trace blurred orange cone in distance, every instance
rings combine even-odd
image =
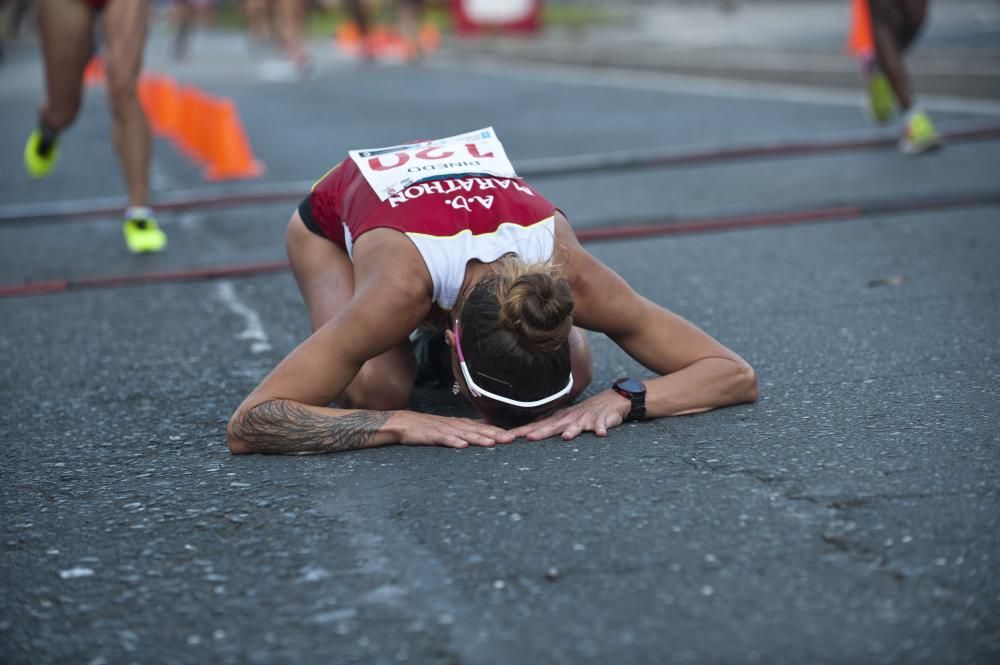
[[[171,77],[160,76],[154,91],[153,102],[156,106],[155,112],[158,122],[157,131],[163,135],[172,138],[176,137],[179,129],[180,105],[179,86]]]
[[[867,0],[852,0],[851,23],[846,45],[847,50],[850,54],[860,57],[865,57],[874,53],[874,44],[869,9]]]
[[[441,43],[441,34],[439,29],[435,23],[427,22],[421,26],[419,34],[419,40],[421,49],[426,52],[432,52],[438,49]]]
[[[191,159],[195,161],[202,161],[202,156],[198,154],[195,139],[198,132],[198,125],[203,120],[199,117],[200,109],[199,101],[200,93],[194,87],[185,85],[181,87],[179,92],[180,108],[177,137],[176,141],[180,149]]]

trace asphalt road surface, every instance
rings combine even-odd
[[[592,436],[471,450],[395,447],[317,457],[229,456],[224,422],[246,394],[309,331],[306,314],[289,273],[0,298],[0,576],[0,661],[7,663],[590,663],[994,663],[1000,660],[1000,211],[996,139],[966,142],[914,160],[889,149],[545,178],[536,183],[581,228],[831,207],[919,202],[903,212],[853,215],[818,223],[594,243],[588,248],[649,297],[696,322],[755,365],[761,385],[760,402],[701,415],[624,425],[602,440]],[[440,60],[413,67],[362,67],[331,59],[311,81],[265,81],[237,48],[230,68],[219,58],[180,73],[215,94],[234,98],[270,184],[316,179],[349,149],[495,126],[513,161],[617,151],[886,136],[839,96],[686,85],[651,73],[642,78]],[[116,217],[0,223],[0,285],[279,261],[291,201],[160,215],[171,244],[162,256],[128,257]],[[0,205],[121,195],[105,101],[93,90],[75,128],[66,135],[59,170],[41,184],[24,177],[19,155],[40,95],[37,58],[22,50],[0,74]],[[168,143],[158,140],[153,170],[155,190],[237,191],[248,184],[210,186]],[[643,370],[605,339],[594,337],[596,390]],[[945,132],[998,125],[1000,117],[974,104],[931,110]],[[448,391],[420,390],[413,406],[442,413],[464,412]],[[968,205],[933,206],[955,196],[972,196]]]

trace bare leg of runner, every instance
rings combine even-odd
[[[911,45],[920,32],[926,19],[928,4],[928,0],[900,0],[900,5],[904,19],[897,34],[900,48],[904,51],[908,50]]]
[[[130,206],[125,215],[124,235],[129,248],[134,253],[160,251],[166,243],[166,237],[158,227],[149,206],[149,170],[151,158],[151,135],[145,114],[138,99],[137,86],[141,71],[150,15],[150,0],[111,0],[104,11],[104,23],[107,78],[107,90],[113,118],[113,139],[123,171]]]
[[[143,53],[148,27],[150,5],[148,0],[112,0],[105,11],[104,21],[106,45],[107,89],[114,122],[113,138],[124,172],[129,201],[131,206],[146,206],[149,200],[148,180],[151,146],[150,132],[145,115],[138,99],[137,85],[142,66]]]
[[[420,27],[423,15],[423,0],[398,0],[398,22],[400,33],[407,47],[406,59],[419,57],[421,52],[420,35]]]
[[[296,66],[300,73],[308,73],[309,65],[309,60],[304,43],[304,38],[306,11],[304,0],[278,0],[276,4],[276,18],[282,43],[288,56]]]
[[[921,28],[927,14],[927,0],[869,0],[872,24],[872,31],[879,66],[888,79],[900,108],[904,111],[904,127],[900,147],[905,153],[919,153],[939,146],[941,141],[929,117],[916,103],[904,61],[904,51],[912,45]]]
[[[37,145],[26,147],[26,164],[33,177],[45,176],[54,164],[57,135],[73,123],[81,106],[83,91],[83,74],[94,47],[93,36],[94,13],[80,0],[38,0],[38,18],[45,72],[46,96],[38,111],[39,124]],[[33,164],[30,159],[31,148],[44,158]]]
[[[344,0],[344,4],[345,10],[349,18],[357,27],[359,35],[360,52],[362,59],[367,60],[373,59],[375,55],[371,47],[370,40],[370,20],[368,11],[364,4],[363,0]]]
[[[271,29],[270,12],[268,0],[244,0],[243,5],[243,9],[247,23],[249,34],[252,40],[256,40],[263,43],[269,42],[272,38]]]
[[[901,3],[896,0],[869,0],[872,20],[873,37],[879,64],[889,80],[901,109],[905,111],[910,109],[913,103],[910,84],[903,59],[904,51],[902,40],[907,34],[905,21]],[[917,32],[911,32],[907,47]]]
[[[344,0],[344,4],[345,10],[348,16],[357,26],[362,36],[368,35],[370,24],[367,8],[364,5],[363,0]]]
[[[194,19],[195,10],[191,0],[174,0],[172,6],[175,29],[173,52],[173,57],[178,60],[184,59],[187,55],[190,36]]]
[[[292,270],[308,310],[312,328],[316,330],[329,320],[349,302],[354,293],[353,265],[345,252],[331,242],[318,236],[306,228],[299,215],[295,213],[289,223],[286,238],[286,247]],[[408,404],[417,374],[417,366],[408,341],[366,362],[359,373],[336,401],[344,408],[364,408],[378,410],[395,410],[403,408]]]
[[[577,397],[585,391],[592,381],[593,377],[593,363],[591,349],[586,331],[575,326],[571,330],[569,338],[571,353],[571,368],[574,384],[567,401],[571,404]]]

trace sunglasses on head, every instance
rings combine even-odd
[[[480,387],[473,380],[461,348],[461,332],[460,323],[456,319],[453,330],[455,341],[455,347],[463,376],[470,393],[475,397],[485,397],[501,403],[521,408],[533,408],[550,403],[568,394],[573,389],[573,377],[571,371],[566,386],[553,395],[535,401],[521,401],[495,394]]]

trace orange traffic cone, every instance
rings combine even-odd
[[[178,127],[175,138],[182,151],[192,160],[201,163],[208,159],[209,128],[212,123],[211,106],[208,97],[196,88],[189,86],[185,86],[180,89],[179,95],[180,107]]]
[[[264,172],[263,164],[255,159],[235,106],[231,100],[219,100],[216,111],[218,119],[212,135],[211,158],[203,176],[209,180],[241,179],[259,176]]]
[[[106,78],[106,72],[103,59],[98,55],[93,55],[89,61],[84,71],[83,79],[85,84],[89,86],[105,84]]]
[[[198,122],[196,123],[192,141],[196,154],[202,163],[208,163],[213,158],[214,138],[220,123],[220,100],[201,92],[196,98]]]
[[[157,126],[157,131],[162,135],[172,138],[176,136],[179,128],[180,106],[179,88],[177,84],[172,78],[165,76],[157,76],[154,81],[153,94],[153,103],[155,107],[153,112]]]
[[[850,54],[860,57],[865,57],[874,53],[874,44],[868,0],[852,0],[851,19],[851,24],[846,43],[846,49]]]
[[[162,84],[163,78],[155,75],[143,75],[139,80],[137,86],[137,94],[151,128],[156,134],[163,134],[162,101]]]

